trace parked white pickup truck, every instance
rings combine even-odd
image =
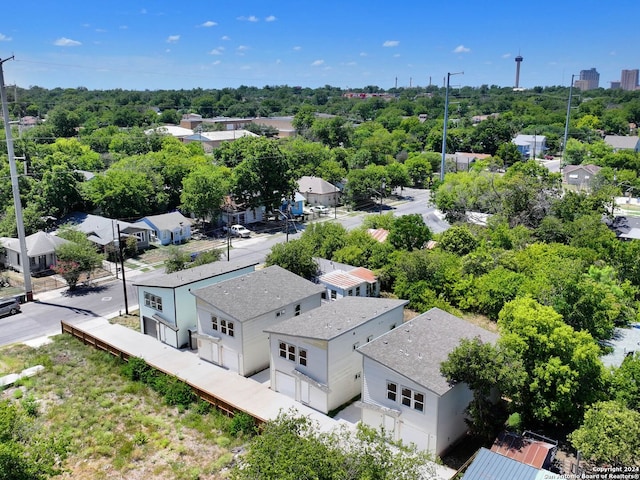
[[[242,225],[238,224],[234,224],[229,227],[225,226],[224,225],[223,229],[226,233],[227,229],[231,235],[238,237],[246,238],[250,237],[251,232],[247,228]]]

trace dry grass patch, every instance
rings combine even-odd
[[[58,478],[79,480],[120,479],[136,480],[195,479],[204,480],[226,478],[225,469],[234,458],[231,449],[239,446],[241,441],[228,435],[229,419],[199,403],[187,409],[166,406],[161,396],[145,385],[128,380],[120,373],[122,361],[103,352],[96,351],[67,335],[53,337],[53,343],[36,348],[13,346],[0,351],[0,367],[20,370],[39,363],[46,367],[38,377],[19,382],[16,387],[0,392],[0,398],[15,401],[15,388],[21,389],[20,398],[31,394],[37,403],[38,413],[36,419],[39,428],[66,442],[68,456],[64,464],[65,472]],[[229,442],[216,441],[221,437],[230,438]]]

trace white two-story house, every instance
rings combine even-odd
[[[268,329],[270,340],[270,372],[271,388],[324,413],[328,412],[346,403],[361,393],[362,358],[355,349],[377,337],[402,324],[405,300],[359,297],[354,296],[327,303],[302,315],[285,320]]]
[[[207,287],[192,291],[196,299],[198,328],[197,332],[198,354],[201,358],[221,366],[244,376],[249,376],[269,367],[269,341],[266,331],[282,320],[300,315],[320,306],[323,287],[315,284],[278,266],[271,266],[252,273]]]
[[[176,348],[180,348],[191,344],[190,332],[196,332],[197,328],[196,302],[194,296],[190,294],[191,290],[197,289],[249,273],[255,270],[256,263],[244,262],[225,262],[216,262],[168,274],[162,274],[133,284],[136,288],[139,301],[140,323],[141,332],[156,338],[160,341]]]
[[[357,350],[363,357],[362,398],[359,404],[362,410],[362,422],[376,429],[381,428],[395,440],[400,440],[406,444],[414,443],[418,448],[440,456],[467,432],[466,409],[472,398],[472,393],[466,384],[450,385],[440,372],[440,365],[457,346],[462,338],[472,339],[478,337],[484,342],[495,343],[497,335],[437,308],[428,311],[362,346]]]

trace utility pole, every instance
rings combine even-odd
[[[442,147],[442,153],[440,177],[440,181],[443,182],[444,181],[446,161],[446,140],[448,117],[449,96],[450,78],[453,75],[464,74],[464,72],[458,72],[456,73],[447,73],[446,83],[445,104]]]
[[[129,315],[128,308],[128,302],[127,289],[125,277],[124,256],[122,240],[119,223],[117,223],[118,243],[119,252],[120,258],[120,262],[122,274],[123,289],[124,293],[125,313],[127,315]]]
[[[4,60],[0,59],[0,96],[2,104],[2,110],[7,146],[8,157],[10,168],[10,173],[16,220],[16,224],[20,248],[21,263],[23,267],[25,295],[26,301],[33,301],[33,295],[30,268],[30,262],[27,251],[22,209],[19,188],[18,177],[11,131],[5,86],[3,68],[3,64],[8,60],[13,60],[13,56]]]
[[[563,168],[565,164],[566,160],[565,155],[566,150],[566,146],[568,139],[568,133],[570,117],[571,106],[572,98],[572,92],[574,81],[575,74],[572,74],[567,108],[565,127],[562,150],[562,155],[561,168]]]

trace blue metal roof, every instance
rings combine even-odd
[[[462,478],[462,480],[535,480],[540,470],[525,464],[491,451],[482,447]]]

